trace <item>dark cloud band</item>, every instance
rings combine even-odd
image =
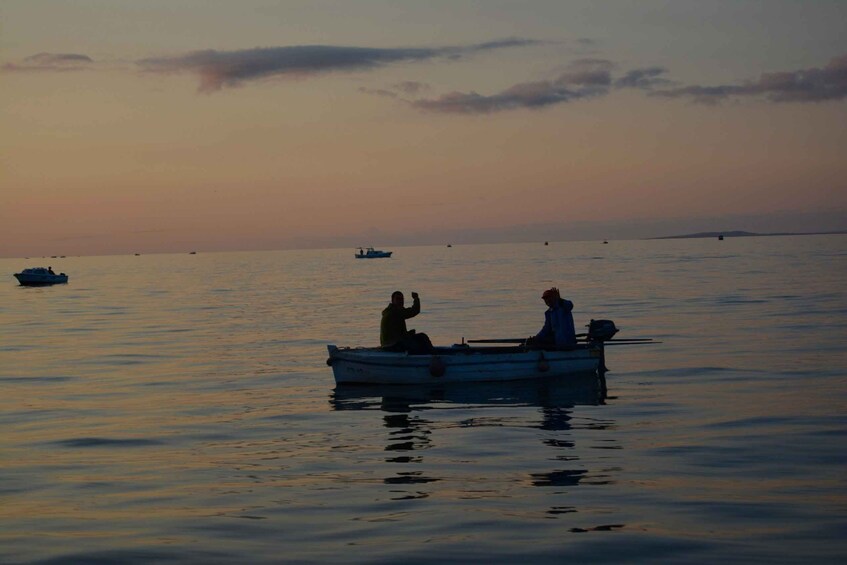
[[[483,114],[522,108],[534,109],[606,95],[614,88],[636,88],[648,90],[656,84],[664,82],[659,75],[664,73],[665,69],[655,68],[631,71],[622,78],[614,81],[612,74],[615,64],[606,59],[581,59],[574,62],[554,80],[519,83],[495,95],[486,96],[473,92],[467,93],[453,92],[434,99],[415,100],[411,102],[413,106],[423,110],[447,113],[470,114]]]
[[[145,71],[162,73],[195,72],[201,77],[200,90],[208,92],[254,80],[275,76],[305,76],[334,71],[367,70],[393,63],[421,61],[444,57],[457,58],[476,52],[534,44],[538,41],[515,38],[461,47],[421,48],[374,48],[322,45],[273,47],[231,51],[204,50],[173,57],[149,58],[137,62]]]
[[[518,83],[498,93],[487,95],[471,90],[451,92],[438,97],[422,98],[432,88],[424,82],[406,81],[384,89],[361,88],[359,91],[404,101],[421,110],[458,114],[486,114],[522,108],[539,108],[607,95],[618,89],[636,89],[663,99],[685,99],[700,103],[715,104],[731,99],[756,98],[772,102],[806,103],[845,100],[847,96],[847,54],[834,58],[825,66],[783,72],[763,73],[756,81],[712,86],[694,85],[679,85],[666,78],[667,70],[660,67],[642,67],[618,73],[616,64],[606,59],[582,59],[575,61],[556,77],[549,80]],[[437,60],[455,60],[488,51],[542,44],[546,42],[518,37],[464,46],[380,48],[316,45],[273,47],[230,51],[203,50],[170,57],[147,58],[136,62],[143,71],[155,73],[193,73],[200,77],[200,91],[210,92],[269,77],[303,77],[338,71],[366,71],[392,64]],[[59,72],[104,68],[104,64],[80,53],[48,53],[44,52],[0,67],[3,72]]]
[[[657,91],[652,95],[667,98],[686,98],[699,103],[714,104],[733,97],[762,97],[773,102],[818,102],[847,99],[847,55],[834,58],[823,68],[811,68],[785,72],[763,73],[757,81],[738,85],[701,86],[697,85]]]
[[[61,71],[78,70],[89,67],[94,61],[86,55],[73,53],[51,53],[44,52],[24,58],[20,63],[7,63],[3,65],[2,70],[11,72],[18,71]]]

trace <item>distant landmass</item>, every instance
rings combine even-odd
[[[698,238],[737,237],[755,237],[778,236],[818,235],[847,234],[847,230],[839,231],[813,232],[783,232],[761,233],[742,231],[708,232],[701,232],[690,234],[647,238],[650,239],[681,239]]]

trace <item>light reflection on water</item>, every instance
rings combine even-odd
[[[391,260],[356,261],[351,250],[75,258],[52,260],[52,266],[72,275],[70,285],[34,289],[0,284],[0,498],[0,561],[152,562],[349,562],[516,561],[703,561],[835,562],[844,552],[845,401],[847,302],[843,283],[847,248],[843,236],[712,240],[399,248]],[[615,319],[625,337],[656,336],[662,345],[608,349],[607,395],[596,378],[460,387],[334,387],[326,360],[326,344],[369,345],[376,341],[379,312],[394,289],[421,292],[424,312],[410,324],[444,345],[466,338],[524,337],[537,331],[543,318],[540,290],[556,284],[575,302],[579,327],[592,317]],[[0,260],[8,275],[34,262]]]

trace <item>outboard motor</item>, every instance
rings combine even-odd
[[[588,341],[598,341],[602,342],[610,340],[619,331],[612,320],[597,320],[591,319],[590,323],[587,325],[588,329],[587,337]]]

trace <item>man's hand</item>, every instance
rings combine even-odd
[[[411,298],[412,296],[413,300],[417,300],[419,297],[418,293],[416,292],[411,292]]]

